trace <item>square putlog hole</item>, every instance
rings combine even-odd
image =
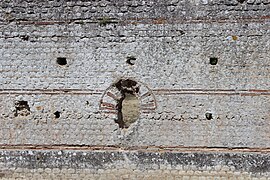
[[[62,66],[67,64],[67,59],[64,57],[58,57],[56,61],[58,65],[61,65]]]
[[[218,61],[218,58],[214,57],[210,57],[210,64],[213,65],[217,65]]]

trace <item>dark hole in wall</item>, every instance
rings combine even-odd
[[[56,111],[55,113],[54,111],[55,118],[60,118],[60,114],[62,114],[58,111]]]
[[[65,57],[58,57],[56,62],[58,62],[56,63],[62,66],[67,64],[67,61]]]
[[[38,162],[44,161],[45,157],[41,154],[37,154],[36,157],[36,161],[40,161]]]
[[[249,25],[248,24],[244,24],[242,27],[245,29],[248,28]]]
[[[247,0],[237,0],[238,2],[243,3]]]
[[[135,63],[136,58],[133,56],[128,56],[126,62],[127,63],[130,65],[134,65]]]
[[[218,62],[218,58],[214,57],[210,57],[210,64],[212,65],[216,65]]]
[[[136,96],[139,91],[139,87],[137,86],[137,82],[134,81],[129,79],[124,79],[126,80],[119,80],[116,84],[115,82],[115,87],[119,90],[121,94],[121,98],[117,101],[117,109],[118,113],[117,120],[115,121],[119,126],[121,128],[127,128],[138,119],[139,115],[139,100],[137,96]]]
[[[17,117],[18,116],[26,116],[30,114],[30,108],[27,101],[16,101],[15,103],[15,107],[16,111],[15,109],[15,114],[13,114]]]
[[[206,113],[205,115],[207,120],[209,120],[213,119],[213,117],[212,113]]]
[[[29,40],[29,36],[27,35],[21,35],[20,38],[25,41],[28,41]]]

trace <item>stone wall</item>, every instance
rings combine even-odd
[[[116,150],[99,151],[79,150],[81,151],[71,150],[44,150],[34,151],[30,149],[22,151],[15,150],[1,151],[1,159],[2,171],[0,171],[0,176],[4,179],[15,178],[38,179],[99,179],[173,179],[263,179],[269,178],[269,155],[257,153],[221,153],[215,152],[210,153],[196,152],[190,153],[163,151],[156,151],[148,152],[147,150],[133,151]]]
[[[105,154],[107,147],[119,147],[126,148],[128,154],[143,148],[157,149],[171,148],[178,152],[178,148],[198,148],[198,152],[215,148],[214,154],[222,156],[226,152],[234,154],[233,149],[237,149],[238,164],[244,163],[246,157],[257,168],[256,172],[249,168],[236,169],[237,173],[246,172],[246,177],[269,177],[269,167],[263,168],[269,158],[270,138],[270,88],[270,71],[269,66],[270,59],[269,30],[270,4],[269,0],[226,0],[222,1],[210,0],[167,0],[145,1],[140,0],[124,1],[111,0],[97,1],[39,1],[35,0],[23,1],[2,0],[0,4],[0,148],[5,149],[7,156],[0,155],[0,168],[9,169],[23,168],[19,176],[28,179],[34,171],[25,164],[30,160],[11,166],[7,165],[13,152],[13,148],[17,149],[19,154],[24,153],[23,149],[31,147],[34,152],[52,146],[57,148],[74,147],[80,154],[87,147],[86,153],[98,153],[91,148],[102,147]],[[139,101],[139,113],[129,127],[121,126],[127,115],[122,109],[129,109],[126,94],[133,94]],[[147,175],[147,165],[138,161],[136,168],[140,172],[131,172],[129,166],[130,158],[120,162],[127,168],[127,174],[137,177],[138,173]],[[213,160],[216,164],[204,164],[212,170],[212,166],[237,166],[236,161],[231,160],[232,164],[226,164],[214,155]],[[46,160],[42,171],[62,168],[65,173],[79,168],[71,166],[46,166]],[[252,152],[263,153],[260,164],[253,162],[254,158]],[[158,174],[162,174],[168,165],[162,161],[164,168],[155,168],[151,170]],[[183,177],[183,169],[177,169],[173,166],[170,170],[174,170]],[[191,171],[204,172],[209,170],[195,167]],[[189,156],[194,156],[194,162],[199,161],[193,153],[188,151]],[[52,150],[46,158],[55,158]],[[122,170],[113,166],[116,173]],[[6,177],[17,177],[11,173]],[[78,158],[78,164],[85,164]],[[116,164],[120,160],[116,159],[112,164]],[[225,158],[233,159],[231,155]],[[108,169],[101,167],[104,171]]]

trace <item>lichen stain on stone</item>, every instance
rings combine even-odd
[[[238,37],[234,35],[233,34],[232,38],[234,41],[238,40]]]
[[[166,19],[162,18],[159,18],[155,19],[151,22],[154,24],[164,24],[168,21]]]
[[[139,104],[139,100],[135,95],[127,93],[125,93],[125,98],[122,103],[122,108],[123,120],[125,124],[125,126],[129,127],[129,126],[137,120],[139,116],[139,109],[140,111]]]
[[[38,110],[42,110],[44,108],[41,106],[37,106],[36,109]]]
[[[237,41],[238,40],[238,36],[234,35],[231,35],[226,38],[228,41]]]

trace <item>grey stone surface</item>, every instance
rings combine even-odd
[[[162,167],[169,167],[173,169],[180,166],[185,166],[189,168],[193,166],[194,170],[202,170],[206,167],[210,168],[207,170],[215,170],[218,166],[223,167],[227,166],[232,169],[232,166],[235,171],[250,172],[254,174],[261,173],[270,173],[269,154],[251,153],[241,153],[243,154],[235,153],[194,153],[160,152],[133,152],[121,151],[123,152],[115,151],[95,151],[91,152],[87,151],[57,150],[24,150],[0,151],[1,158],[0,160],[1,168],[25,168],[30,169],[47,168],[51,169],[56,168],[85,169],[85,168],[92,169],[120,169],[133,166],[136,169],[144,170],[157,169],[162,169]]]
[[[134,145],[162,145],[252,147],[269,147],[269,75],[269,21],[267,17],[270,13],[266,10],[269,6],[268,2],[254,3],[245,2],[242,4],[231,1],[222,2],[208,1],[146,1],[128,1],[124,2],[112,1],[83,2],[65,1],[60,2],[16,3],[9,1],[2,1],[1,6],[2,23],[0,40],[1,44],[1,110],[1,144],[48,144],[52,143],[69,144],[85,144],[94,145],[118,144],[124,138],[131,139],[123,144]],[[158,105],[155,112],[141,113],[137,124],[130,128],[128,138],[114,124],[115,116],[102,114],[98,107],[102,93],[114,82],[124,76],[142,82],[152,89]],[[25,117],[14,117],[15,103],[21,100],[28,101],[31,114]],[[56,57],[67,57],[67,65],[61,66],[56,63]],[[218,57],[218,63],[214,67],[208,63],[210,57]],[[132,66],[125,62],[129,56],[137,58]],[[254,95],[248,91],[253,89],[267,90]],[[207,112],[213,113],[213,119],[208,122],[205,117]],[[60,118],[56,119],[54,113],[60,111]],[[176,9],[172,12],[164,9],[171,7]],[[144,10],[141,12],[134,11],[140,7]],[[122,12],[124,7],[128,7],[127,12]],[[188,9],[188,13],[182,16],[178,13],[185,13]],[[68,88],[76,91],[67,92]],[[13,17],[9,20],[7,14]],[[105,12],[106,7],[111,11]],[[181,90],[172,94],[176,89]],[[93,13],[92,8],[96,9]]]
[[[62,0],[58,1],[16,0],[1,0],[0,6],[0,145],[5,146],[27,145],[110,146],[134,147],[141,146],[252,148],[266,149],[270,147],[270,88],[270,57],[269,30],[270,4],[269,0],[249,0],[245,1],[229,0],[220,1],[216,0],[167,0],[145,1],[141,0],[123,1],[114,0],[88,1]],[[127,129],[120,128],[115,122],[117,118],[117,99],[112,98],[108,93],[118,94],[112,85],[121,79],[132,79],[140,84],[140,91],[136,94],[140,102],[140,117]],[[265,165],[247,166],[246,170],[253,172],[268,170]],[[56,64],[59,57],[67,59],[67,65]],[[258,162],[265,163],[270,157],[257,155],[262,159]],[[217,58],[217,65],[211,65],[209,58]],[[245,161],[244,154],[236,157]],[[19,105],[19,101],[28,102]],[[173,158],[179,155],[172,154]],[[128,62],[131,57],[132,63]]]

